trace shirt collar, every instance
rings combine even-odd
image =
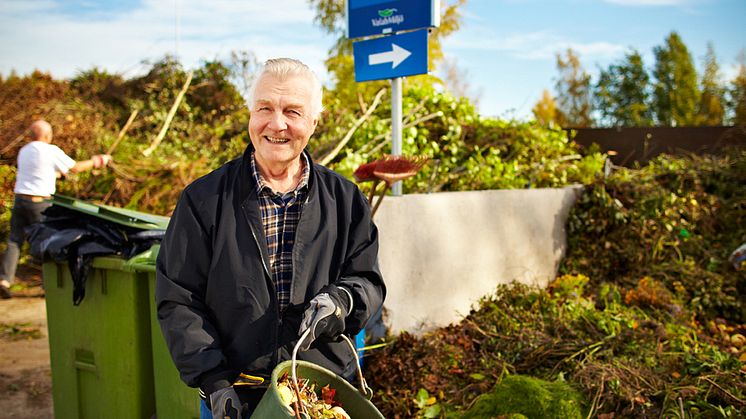
[[[266,183],[256,163],[255,152],[251,152],[251,169],[252,175],[257,185],[257,190],[260,194],[266,189],[276,194]],[[308,187],[308,183],[310,171],[308,158],[305,153],[301,153],[301,163],[303,167],[302,172],[302,176],[300,181],[294,190],[289,193],[296,193]]]

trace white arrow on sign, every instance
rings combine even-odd
[[[392,44],[392,50],[380,53],[370,54],[369,57],[369,65],[384,64],[382,63],[392,62],[392,69],[396,68],[398,65],[411,55],[411,52],[393,43]]]

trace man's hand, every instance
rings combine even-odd
[[[348,314],[351,303],[351,296],[348,290],[332,285],[327,285],[311,300],[303,315],[299,331],[299,335],[303,335],[306,330],[310,328],[310,333],[306,339],[301,343],[300,350],[308,350],[312,343],[320,336],[326,336],[334,339],[344,332],[345,328],[345,318]]]
[[[230,386],[218,390],[210,394],[210,400],[212,416],[213,419],[223,419],[227,418],[234,419],[248,419],[248,404],[241,405],[240,400],[234,388]]]

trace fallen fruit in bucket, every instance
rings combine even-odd
[[[298,406],[303,416],[313,419],[351,419],[348,413],[344,410],[339,402],[334,399],[336,391],[327,385],[319,388],[317,393],[317,384],[309,380],[298,378],[298,393],[300,396],[300,403],[296,404],[297,398],[294,390],[292,380],[286,372],[278,381],[277,386],[278,394],[283,403],[286,405],[290,413],[297,416],[294,408]]]

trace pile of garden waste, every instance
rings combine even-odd
[[[498,286],[493,295],[484,297],[462,321],[417,337],[408,333],[387,337],[385,347],[368,351],[365,361],[369,383],[376,392],[373,402],[387,418],[520,418],[609,418],[632,417],[703,418],[745,417],[746,408],[746,270],[728,258],[746,239],[746,151],[740,150],[720,156],[661,156],[643,167],[618,169],[588,185],[572,210],[568,223],[568,249],[557,278],[544,289],[513,283]]]

